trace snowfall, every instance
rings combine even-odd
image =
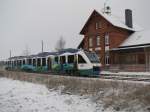
[[[79,96],[75,95],[63,94],[61,93],[61,89],[59,90],[54,90],[46,88],[46,86],[42,85],[25,82],[18,81],[5,78],[0,78],[0,112],[99,112],[103,111],[99,108],[98,109],[96,103],[92,102],[89,97],[85,96]]]

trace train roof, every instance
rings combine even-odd
[[[58,52],[59,54],[60,55],[66,53],[75,53],[79,51],[79,49],[75,49],[69,48],[68,49],[64,49]]]
[[[62,55],[67,53],[68,54],[73,54],[79,52],[77,51],[81,51],[79,49],[67,48],[69,49],[64,49],[57,52],[42,52],[40,53],[27,56],[15,56],[7,59],[10,60],[14,60],[28,58],[34,58],[41,57],[39,58],[46,57],[52,55]]]
[[[44,53],[39,53],[35,56],[38,57],[46,57],[50,55],[57,55],[57,52],[42,52]]]
[[[26,56],[13,56],[15,57],[10,57],[9,60],[22,59],[28,57]]]

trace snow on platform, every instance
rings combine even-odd
[[[17,81],[9,79],[4,78],[0,78],[0,112],[97,112],[96,109],[96,104],[93,103],[89,98],[81,96],[71,95],[62,95],[60,91],[53,90],[49,90],[43,85],[34,84],[25,82]],[[97,111],[100,112],[100,111],[101,110]]]

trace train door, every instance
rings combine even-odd
[[[36,59],[31,60],[34,62],[32,63],[34,67],[35,65],[36,67]]]
[[[47,61],[48,71],[52,69],[52,61],[50,57],[48,57]]]
[[[78,64],[77,55],[74,55],[74,70],[77,71],[78,69]]]
[[[60,59],[61,71],[65,70],[64,69],[63,63],[64,64],[66,64],[66,56],[60,56]]]

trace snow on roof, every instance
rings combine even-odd
[[[132,31],[140,31],[143,29],[141,27],[134,23],[136,22],[133,22],[133,28],[128,27],[125,23],[125,17],[123,18],[116,16],[112,14],[108,14],[104,13],[101,11],[94,10],[92,14],[91,15],[82,29],[80,33],[81,34],[83,34],[83,31],[86,25],[92,16],[94,12],[95,14],[95,12],[98,13],[100,15],[114,26],[125,29]]]
[[[42,57],[40,58],[45,57],[52,55],[56,55],[58,53],[54,52],[43,52],[38,54],[37,53],[36,57]]]
[[[139,46],[131,46],[125,47],[113,48],[110,50],[113,51],[121,50],[134,49],[145,48],[150,47],[150,45],[141,45]]]
[[[142,28],[137,25],[133,23],[133,28],[128,27],[125,23],[125,18],[123,18],[123,19],[119,17],[112,14],[108,14],[104,13],[101,11],[97,12],[102,16],[113,25],[117,27],[123,28],[128,30],[135,31],[140,31]]]
[[[67,52],[60,55],[61,56],[70,55],[74,55],[76,53],[71,53]]]
[[[66,49],[64,49],[60,51],[59,52],[60,55],[66,53],[75,53],[79,51],[78,49],[70,48]]]
[[[149,38],[150,34],[150,30],[142,30],[144,31],[139,31],[134,33],[125,40],[120,46],[120,47],[133,46],[142,45],[146,44],[150,44],[150,36]]]

